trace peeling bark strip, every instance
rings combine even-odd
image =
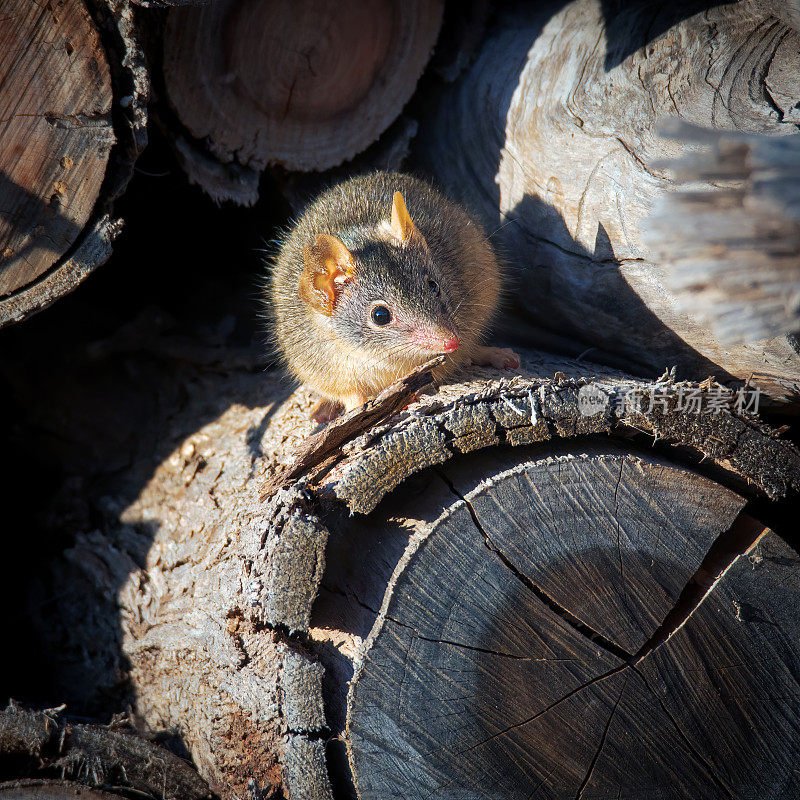
[[[170,428],[186,434],[134,495],[117,472],[96,502],[102,528],[76,531],[74,547],[41,580],[58,599],[43,622],[69,704],[87,703],[131,686],[142,725],[179,734],[202,774],[222,797],[347,798],[351,778],[364,798],[392,796],[479,800],[496,785],[526,799],[558,763],[565,797],[589,796],[612,780],[609,765],[629,744],[643,771],[627,770],[638,791],[674,770],[676,786],[720,797],[735,778],[726,751],[716,754],[709,726],[716,717],[730,725],[730,753],[748,718],[759,732],[776,723],[786,745],[798,744],[786,726],[791,719],[792,611],[797,605],[796,557],[769,534],[745,557],[729,541],[716,561],[705,556],[734,532],[746,497],[785,497],[800,488],[800,454],[754,417],[677,412],[673,405],[683,383],[643,381],[594,365],[526,351],[518,377],[479,367],[343,443],[313,476],[301,475],[262,503],[264,486],[314,429],[308,415],[315,399],[306,388],[289,397],[277,377],[237,367],[202,372],[186,407],[164,409]],[[717,575],[734,562],[700,603],[687,603],[682,618],[670,614],[690,586]],[[762,709],[742,698],[732,719],[718,705],[743,696],[748,686],[764,687]],[[756,669],[759,663],[758,647],[777,663],[781,696]],[[646,397],[641,412],[603,404],[635,389]],[[696,686],[707,721],[689,718],[680,698]],[[437,735],[452,757],[420,758]],[[765,607],[750,580],[767,586],[781,608]],[[748,683],[737,680],[739,646],[747,652]],[[758,579],[737,567],[758,559]],[[511,747],[506,775],[492,772]],[[484,764],[491,779],[469,772],[469,764]],[[649,389],[666,398],[646,410]],[[120,504],[119,521],[108,509],[112,492]],[[725,699],[714,688],[724,679],[731,695]],[[787,637],[763,620],[778,619]],[[464,723],[448,734],[447,718]],[[348,687],[358,669],[348,710]],[[703,658],[714,668],[702,676]],[[718,389],[709,381],[704,398]]]
[[[335,420],[318,433],[309,436],[295,455],[292,463],[280,471],[268,482],[262,500],[279,488],[305,475],[313,475],[326,459],[340,455],[342,445],[367,429],[383,422],[413,400],[419,392],[433,384],[432,369],[444,362],[444,357],[438,357],[421,366],[385,390],[377,397],[367,402],[365,406]]]
[[[147,74],[134,30],[130,3],[124,0],[69,0],[55,5],[9,0],[0,15],[0,138],[4,144],[0,153],[0,327],[21,320],[47,306],[71,290],[111,255],[111,243],[120,230],[121,222],[111,218],[112,203],[124,189],[131,174],[133,162],[146,143]]]
[[[671,364],[687,379],[702,380],[708,375],[752,379],[771,399],[799,406],[800,352],[785,336],[727,347],[703,318],[677,308],[668,280],[668,267],[642,238],[640,228],[655,202],[672,190],[672,178],[662,162],[684,154],[684,146],[658,134],[660,123],[671,117],[718,131],[740,131],[761,136],[796,137],[800,34],[769,11],[797,20],[788,3],[745,2],[718,4],[706,10],[692,2],[611,4],[600,0],[562,2],[505,6],[470,69],[428,101],[413,152],[451,195],[473,209],[512,267],[516,278],[507,329],[523,345],[533,342],[546,349],[571,353],[597,348],[591,359],[616,364],[641,374],[654,374]],[[725,230],[726,247],[736,250],[738,232]],[[720,205],[733,187],[727,187],[711,202]],[[704,183],[709,194],[720,187]]]
[[[792,445],[775,438],[755,417],[708,413],[708,403],[713,387],[709,386],[704,413],[696,414],[679,410],[679,403],[695,385],[670,381],[656,384],[637,383],[627,379],[527,379],[519,377],[462,387],[463,393],[445,392],[428,397],[390,421],[383,429],[373,430],[346,447],[347,457],[325,477],[323,491],[332,493],[355,513],[370,513],[385,494],[415,472],[461,454],[502,442],[519,445],[592,434],[619,432],[624,426],[654,436],[656,440],[687,447],[755,485],[770,498],[779,499],[800,488],[797,453]],[[585,416],[585,398],[601,398],[597,413]],[[625,397],[636,398],[636,403],[622,403]]]

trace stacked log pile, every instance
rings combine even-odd
[[[800,557],[752,514],[800,489],[800,454],[714,385],[646,383],[600,367],[529,353],[515,378],[484,369],[381,419],[370,407],[339,424],[344,433],[299,475],[291,470],[291,454],[310,433],[311,392],[302,389],[284,401],[278,385],[247,371],[206,377],[179,423],[188,432],[138,495],[118,498],[120,522],[83,535],[42,580],[59,601],[60,628],[41,620],[52,650],[61,654],[65,698],[80,702],[109,693],[123,677],[132,684],[141,721],[152,730],[178,731],[204,776],[226,798],[282,790],[287,797],[462,797],[478,784],[475,797],[526,797],[539,782],[559,797],[660,786],[664,797],[769,795],[775,786],[791,786],[792,719],[800,702],[790,676],[797,662],[795,599]],[[691,395],[718,407],[721,394],[730,410],[694,414],[678,407]],[[211,397],[230,409],[210,424],[197,425]],[[359,414],[373,425],[361,434]]]
[[[514,375],[475,367],[438,387],[423,367],[364,407],[316,432],[308,414],[316,399],[305,386],[293,391],[221,324],[212,349],[152,330],[148,313],[80,364],[85,385],[120,357],[129,373],[119,396],[103,391],[103,419],[63,427],[58,457],[64,474],[84,471],[48,508],[53,542],[22,600],[60,703],[100,720],[127,712],[136,729],[93,727],[55,710],[28,713],[13,705],[0,715],[0,797],[199,797],[330,800],[657,797],[779,798],[797,795],[800,556],[796,528],[800,459],[792,420],[800,408],[800,287],[797,179],[800,160],[800,13],[794,3],[510,3],[490,14],[478,0],[461,16],[453,3],[227,2],[68,0],[39,4],[34,14],[10,0],[0,15],[0,125],[5,125],[0,163],[0,326],[21,321],[70,291],[107,257],[121,224],[115,210],[144,142],[149,82],[156,115],[186,177],[215,201],[250,206],[279,189],[296,210],[316,187],[364,169],[406,164],[429,175],[474,212],[509,267],[511,282],[499,331],[518,338],[523,365]],[[40,414],[80,405],[43,360],[29,392],[14,386],[35,451]],[[146,408],[109,463],[91,462],[92,441],[134,407]],[[178,749],[197,771],[155,741]],[[129,346],[145,329],[147,348]]]

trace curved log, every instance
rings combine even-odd
[[[417,647],[437,649],[451,667],[487,671],[484,650],[512,653],[515,668],[545,670],[530,652],[529,628],[507,626],[536,612],[573,653],[574,666],[540,674],[524,696],[556,699],[568,692],[578,716],[585,701],[595,708],[590,729],[562,781],[574,798],[601,742],[610,710],[626,683],[623,734],[632,737],[679,714],[661,694],[668,686],[678,693],[686,683],[644,673],[654,654],[664,649],[680,667],[703,655],[683,640],[742,552],[759,540],[764,528],[740,513],[747,497],[779,500],[800,490],[800,453],[746,412],[694,413],[676,407],[690,389],[708,403],[725,392],[710,382],[702,388],[668,379],[651,385],[595,366],[529,353],[517,378],[482,368],[376,423],[376,407],[368,407],[340,422],[347,434],[307,472],[263,502],[263,487],[311,431],[312,394],[303,388],[284,402],[274,378],[228,371],[193,383],[193,398],[181,424],[188,434],[135,497],[115,499],[116,522],[104,494],[105,524],[101,530],[79,530],[63,562],[54,563],[41,584],[59,597],[56,614],[39,622],[53,639],[61,674],[70,676],[70,702],[85,703],[119,683],[121,667],[135,692],[137,715],[149,729],[178,732],[202,774],[222,796],[348,797],[351,777],[363,797],[384,797],[389,790],[429,798],[418,762],[393,747],[421,748],[408,705],[400,718],[385,712],[399,697],[427,702],[430,717],[448,713],[420,693],[435,675],[420,676],[426,661],[409,649],[407,683],[376,686],[400,651],[380,658],[390,638],[413,636]],[[400,594],[432,613],[446,604],[453,578],[461,574],[465,610],[481,584],[467,561],[470,551],[498,580],[477,617],[427,644],[390,610]],[[517,552],[482,538],[460,493],[479,509],[474,489],[491,505],[507,474],[536,468],[536,491],[502,500],[507,514],[526,522],[515,529]],[[517,693],[500,703],[497,685],[485,697],[499,706],[488,718],[483,700],[462,700],[476,738],[536,706],[519,705]],[[436,766],[442,797],[462,798],[470,774],[454,740],[448,764]],[[786,625],[791,619],[797,558],[785,553],[784,592],[767,597],[784,603]],[[674,764],[686,786],[707,788],[729,763],[721,752],[721,765],[705,766],[695,779]],[[497,784],[517,797],[540,770],[521,766]],[[670,722],[670,736],[681,756],[701,748],[702,731],[683,737]],[[670,765],[643,758],[635,779],[641,788]],[[440,581],[415,583],[423,553],[438,565]],[[640,666],[601,681],[599,676],[639,649]],[[710,720],[724,700],[706,686]],[[229,408],[209,422],[206,409],[210,399]],[[552,751],[571,758],[570,742],[553,738]],[[651,683],[667,710],[655,710],[644,679]],[[549,763],[528,737],[531,764]],[[542,535],[527,535],[537,507]],[[450,535],[472,536],[439,553]],[[551,539],[560,556],[538,552]],[[595,680],[597,691],[578,690],[583,682]],[[347,687],[358,669],[348,711]],[[778,644],[764,628],[764,647]],[[657,439],[660,450],[640,450]],[[791,647],[779,657],[791,665]],[[610,774],[596,765],[595,779]],[[786,747],[799,744],[786,732]]]
[[[182,158],[191,178],[216,199],[252,203],[257,196],[257,176],[269,164],[304,171],[329,169],[365,150],[396,119],[413,92],[434,45],[442,20],[442,0],[416,0],[400,9],[386,0],[369,2],[238,3],[225,1],[203,7],[171,10],[164,37],[164,76],[169,102],[192,141],[179,134]],[[233,169],[228,182],[223,177]]]
[[[143,58],[135,36],[130,4],[125,0],[92,3],[89,7],[81,0],[69,0],[54,9],[41,5],[31,14],[28,2],[6,2],[0,24],[0,75],[4,85],[0,98],[0,124],[4,144],[0,163],[0,326],[21,320],[67,293],[110,256],[112,241],[120,229],[120,222],[111,218],[113,200],[123,191],[132,171],[133,162],[145,143],[147,80]]]
[[[503,11],[473,66],[455,83],[432,97],[414,145],[417,158],[453,196],[476,212],[514,272],[508,330],[518,341],[573,354],[596,347],[591,356],[645,375],[659,374],[667,366],[677,366],[679,376],[689,379],[752,380],[775,401],[796,406],[800,353],[785,335],[755,344],[724,345],[702,320],[679,310],[667,283],[667,269],[642,239],[639,227],[654,202],[673,188],[670,173],[652,165],[682,153],[680,144],[657,135],[658,123],[671,116],[712,129],[795,136],[800,66],[800,34],[756,3],[723,4],[698,14],[698,3],[630,3],[618,8],[596,0],[573,0],[554,13],[552,6],[518,5]]]

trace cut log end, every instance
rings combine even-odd
[[[148,80],[128,1],[92,4],[92,14],[83,0],[31,6],[23,0],[10,0],[0,16],[0,137],[4,143],[0,155],[0,326],[21,321],[74,289],[91,271],[107,259],[121,224],[111,218],[113,200],[125,189],[136,157],[146,143],[146,109]]]
[[[335,3],[309,1],[300,3],[275,2],[259,3],[218,2],[205,8],[174,9],[169,15],[164,44],[164,70],[170,101],[184,127],[197,139],[207,139],[212,152],[223,163],[231,162],[258,170],[272,163],[299,170],[322,170],[336,165],[367,148],[393,122],[411,95],[434,46],[441,22],[443,4],[437,0],[419,0],[401,7],[387,0]]]
[[[0,23],[0,79],[4,88],[0,96],[0,135],[3,141],[0,163],[0,298],[6,297],[40,277],[73,245],[93,211],[115,138],[111,120],[112,92],[109,65],[97,30],[82,0],[69,0],[54,9],[44,6],[32,8],[23,0],[5,3]]]
[[[366,638],[350,686],[345,736],[355,785],[362,800],[389,796],[526,800],[539,787],[554,798],[625,794],[636,796],[656,786],[664,797],[769,795],[770,788],[797,780],[788,767],[797,743],[789,721],[800,708],[800,692],[790,685],[800,648],[782,644],[799,625],[788,606],[797,590],[782,583],[800,575],[800,557],[757,525],[744,545],[738,527],[743,499],[705,478],[646,453],[623,452],[612,445],[594,445],[575,453],[486,453],[444,465],[411,492],[399,493],[388,508],[347,532],[349,557],[339,540],[333,546],[338,559],[326,571],[311,633],[361,619],[350,606],[383,604],[369,635],[352,622],[344,632]],[[711,592],[702,604],[679,607],[684,590],[706,566],[711,545],[716,545]],[[375,590],[374,567],[405,538],[407,544],[383,597]],[[749,618],[762,624],[743,625],[739,608],[757,598]],[[404,529],[386,517],[416,521]],[[376,553],[363,563],[366,544]],[[757,775],[748,765],[759,758]]]

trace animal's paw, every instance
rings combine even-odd
[[[486,347],[479,347],[472,359],[473,364],[481,366],[491,366],[498,369],[517,369],[520,364],[520,358],[514,351],[508,348]]]
[[[319,424],[327,424],[341,415],[344,410],[344,406],[336,401],[332,400],[326,398],[318,402],[311,410],[311,419]]]

